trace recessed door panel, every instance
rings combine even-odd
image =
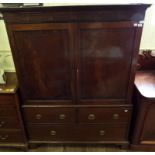
[[[53,100],[72,100],[73,94],[73,64],[72,59],[73,61],[72,50],[72,28],[71,24],[63,24],[37,24],[17,25],[13,26],[13,33],[15,41],[16,46],[16,50],[14,55],[16,60],[17,70],[17,74],[20,70],[19,79],[21,92],[24,99],[29,100],[38,100],[42,99]]]
[[[79,89],[80,95],[80,99],[125,99],[127,95],[127,91],[128,87],[130,72],[130,68],[132,60],[135,32],[135,28],[130,24],[114,23],[94,23],[80,24],[79,33],[80,40],[79,45],[79,52],[80,50],[79,59],[80,68],[79,77],[79,83],[80,87]]]

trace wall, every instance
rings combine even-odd
[[[11,52],[9,44],[7,35],[4,22],[3,20],[0,20],[0,69],[2,68],[6,71],[15,71],[14,65]]]
[[[140,49],[150,49],[155,50],[155,5],[152,5],[151,7],[147,9],[145,19],[142,36],[141,42]]]
[[[150,49],[155,50],[155,5],[152,5],[147,11],[146,13],[144,25],[142,38],[141,41],[140,49]],[[9,44],[5,27],[4,21],[2,20],[0,20],[0,68],[3,67],[4,69],[5,70],[10,71],[14,71],[14,64],[13,62]],[[61,4],[62,5],[68,5],[68,3],[63,3],[65,4]],[[50,3],[44,4],[46,5],[50,5],[52,4]],[[54,4],[51,5],[58,5],[58,4],[59,3],[56,3]],[[59,4],[60,5],[60,2]],[[155,52],[154,53],[155,55]]]

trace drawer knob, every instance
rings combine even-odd
[[[2,127],[3,126],[5,122],[1,121],[0,122],[0,127]]]
[[[89,114],[88,117],[89,120],[95,120],[95,115],[93,114]]]
[[[39,120],[40,119],[42,118],[42,115],[40,114],[38,114],[34,117]]]
[[[66,115],[64,114],[60,114],[59,117],[60,120],[64,120],[66,117]]]
[[[0,134],[0,139],[2,140],[6,140],[8,137],[8,135],[2,136]]]
[[[53,136],[57,135],[56,134],[56,131],[53,130],[49,133]]]
[[[113,119],[119,119],[119,114],[113,114]]]
[[[127,113],[129,111],[126,109],[123,111]]]
[[[100,130],[99,134],[100,132],[100,136],[104,136],[105,135],[105,131],[104,130]]]

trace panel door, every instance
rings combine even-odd
[[[55,23],[49,24],[31,24],[15,25],[11,25],[10,29],[13,37],[11,44],[13,48],[13,54],[17,71],[20,89],[23,100],[48,100],[59,103],[68,102],[72,102],[74,97],[74,78],[73,45],[73,25],[69,23]]]
[[[143,120],[142,131],[141,129],[140,143],[145,144],[155,144],[155,104],[153,103],[149,103],[149,100],[148,102],[144,103],[148,105],[146,110],[145,113],[144,118],[142,118]]]
[[[120,99],[124,100],[127,98],[129,79],[130,79],[130,75],[132,59],[134,48],[135,28],[133,23],[127,22],[111,22],[107,23],[83,23],[79,24],[79,42],[78,46],[79,56],[78,62],[79,68],[78,72],[79,72],[78,78],[79,84],[78,93],[79,91],[79,100],[84,102],[90,100],[99,101],[107,99]]]

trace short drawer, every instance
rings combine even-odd
[[[82,141],[80,142],[89,141],[125,141],[129,140],[127,138],[128,133],[127,132],[127,125],[121,125],[117,126],[113,125],[112,126],[96,125],[32,125],[28,127],[29,140],[32,141]]]
[[[0,117],[0,129],[5,129],[3,128],[7,129],[5,128],[10,129],[19,129],[20,127],[19,120],[17,118],[11,117]]]
[[[80,123],[119,123],[123,122],[125,123],[129,122],[129,121],[131,114],[131,108],[127,107],[107,107],[105,108],[79,108],[78,115],[79,124]]]
[[[128,141],[128,128],[127,124],[125,125],[113,125],[115,124],[111,125],[92,125],[88,124],[90,125],[83,125],[79,126],[79,127],[76,132],[75,134],[77,135],[76,138],[76,140],[81,141]]]
[[[75,140],[74,129],[74,127],[73,126],[63,125],[30,125],[29,127],[28,125],[28,130],[29,140],[32,141],[56,141]]]
[[[19,143],[23,142],[23,136],[20,130],[15,131],[11,130],[0,130],[0,143]]]
[[[9,94],[0,94],[0,106],[3,105],[7,104],[11,104],[14,105],[15,101],[14,96]]]
[[[13,105],[0,105],[0,117],[16,117],[17,114],[16,109]]]
[[[71,108],[59,108],[43,107],[25,107],[24,110],[24,117],[27,123],[74,123],[75,121],[75,109]]]

